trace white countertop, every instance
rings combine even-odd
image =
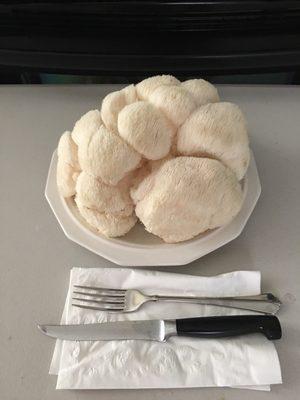
[[[262,195],[242,235],[224,247],[187,266],[179,267],[165,267],[160,270],[202,275],[210,275],[241,269],[262,271],[263,290],[275,292],[283,300],[284,305],[279,315],[283,329],[283,339],[276,343],[282,367],[283,385],[273,387],[271,393],[222,388],[214,389],[81,391],[55,391],[55,377],[47,375],[55,342],[37,332],[36,322],[59,322],[66,294],[70,266],[113,266],[113,264],[69,241],[62,232],[44,197],[44,189],[50,158],[61,133],[71,128],[76,120],[87,110],[99,107],[101,99],[106,93],[119,87],[106,85],[80,86],[0,86],[0,180],[1,184],[0,205],[0,258],[1,262],[0,283],[0,400],[57,400],[94,399],[117,400],[151,399],[194,400],[202,398],[206,400],[252,400],[269,398],[291,400],[298,400],[300,389],[299,371],[300,365],[300,306],[299,302],[300,290],[300,87],[284,86],[219,86],[221,98],[240,104],[248,119],[251,143],[257,163],[262,185]]]

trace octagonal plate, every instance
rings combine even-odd
[[[249,167],[243,185],[245,199],[242,208],[237,216],[227,225],[200,235],[188,241],[175,244],[167,244],[157,237],[147,232],[140,222],[127,234],[121,238],[108,239],[100,234],[86,223],[79,214],[73,199],[65,199],[59,194],[56,182],[57,150],[52,155],[46,186],[45,194],[50,206],[66,236],[71,240],[99,255],[121,266],[151,266],[184,265],[189,263],[213,251],[231,241],[240,235],[256,204],[261,192],[261,187],[254,157],[252,152]]]

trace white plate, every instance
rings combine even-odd
[[[47,200],[66,236],[71,240],[99,255],[119,265],[126,266],[148,266],[181,265],[187,264],[219,248],[239,236],[252,212],[261,192],[261,187],[254,158],[252,153],[248,171],[243,183],[245,198],[242,208],[238,215],[227,225],[200,235],[188,241],[176,244],[167,244],[157,237],[147,232],[139,222],[128,234],[121,238],[108,239],[95,231],[82,219],[78,212],[73,199],[65,199],[59,194],[56,182],[57,151],[52,155],[46,186],[45,193]]]

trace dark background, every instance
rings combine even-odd
[[[250,0],[231,1],[227,0],[217,1],[119,1],[4,1],[0,1],[0,84],[29,83],[47,84],[58,83],[129,83],[138,81],[148,76],[163,73],[171,73],[182,79],[202,77],[216,83],[280,84],[300,84],[300,2],[283,0],[256,1]]]

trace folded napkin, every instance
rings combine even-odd
[[[281,369],[274,344],[262,335],[254,334],[234,338],[216,339],[202,339],[178,337],[172,337],[165,343],[146,341],[115,341],[83,342],[57,341],[50,369],[50,374],[57,374],[57,389],[116,389],[204,387],[225,386],[269,390],[269,385],[281,383]],[[202,277],[179,274],[123,268],[72,268],[69,289],[61,322],[69,324],[88,323],[122,320],[155,319],[163,318],[167,319],[226,314],[230,315],[248,313],[237,310],[208,306],[166,302],[148,303],[136,312],[125,314],[108,314],[104,312],[77,308],[71,306],[72,285],[76,284],[116,288],[137,288],[149,293],[213,296],[255,295],[260,293],[260,273],[256,271],[239,271],[211,277]]]

